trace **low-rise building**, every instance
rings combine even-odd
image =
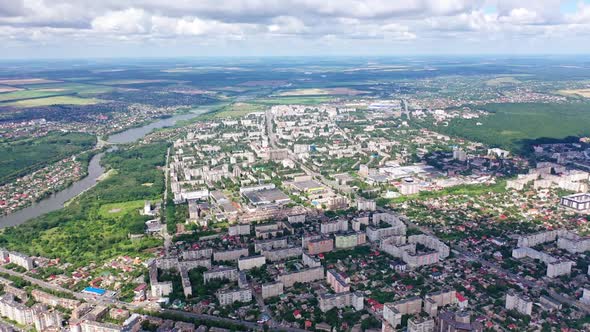
[[[465,311],[461,311],[457,312],[446,311],[439,314],[437,318],[436,327],[436,331],[447,332],[461,332],[465,331],[476,332],[483,332],[483,325],[478,322],[472,322],[470,317],[470,313]]]
[[[579,194],[569,195],[561,198],[561,206],[565,207],[581,212],[590,212],[590,193],[581,193]]]

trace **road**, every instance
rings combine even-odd
[[[164,170],[165,180],[164,193],[163,197],[164,197],[162,204],[162,208],[161,210],[164,217],[163,233],[164,241],[164,251],[167,255],[172,242],[172,237],[167,230],[167,214],[165,210],[167,206],[167,202],[169,174],[170,174],[169,169],[169,160],[171,148],[170,150],[170,146],[167,150],[165,167]]]
[[[33,284],[52,290],[70,294],[76,298],[87,302],[94,305],[113,306],[133,311],[145,309],[147,308],[143,305],[134,304],[123,302],[113,298],[97,296],[78,292],[74,292],[57,285],[52,284],[42,280],[31,277],[19,272],[0,267],[0,272],[19,277]],[[205,320],[229,323],[242,325],[255,330],[262,330],[262,326],[252,322],[227,318],[204,314],[198,314],[184,311],[169,309],[162,309],[158,312],[179,315],[186,318],[195,318]],[[292,332],[302,332],[306,330],[276,326],[273,330]]]
[[[273,128],[274,115],[273,114],[270,110],[265,111],[266,129],[267,135],[269,138],[270,144],[273,149],[277,149],[278,147],[276,141],[276,137]]]
[[[166,157],[164,172],[165,176],[164,199],[164,204],[167,200],[168,188],[169,169],[169,165],[170,149],[171,151],[170,146],[167,150]]]
[[[204,320],[216,321],[220,322],[233,323],[240,322],[237,324],[241,324],[251,329],[258,330],[262,330],[262,325],[253,322],[237,321],[232,319],[215,316],[204,314],[199,314],[188,312],[176,310],[168,309],[164,309],[160,312],[182,315],[186,317],[199,319]],[[299,332],[309,332],[306,330],[297,328],[285,327],[277,326],[269,330],[274,331]]]
[[[257,292],[255,286],[256,286],[252,280],[250,280],[249,283],[250,288],[261,311],[262,312],[266,313],[270,318],[271,319],[267,322],[270,328],[273,328],[277,326],[277,325],[276,321],[275,321],[272,313],[265,304],[263,299],[261,293]]]

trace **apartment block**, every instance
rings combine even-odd
[[[220,266],[212,269],[203,273],[204,283],[206,283],[212,280],[221,280],[226,279],[232,281],[236,281],[238,277],[238,271],[236,268],[228,267],[224,267]]]
[[[335,270],[331,269],[327,271],[326,276],[326,280],[331,287],[334,291],[336,293],[341,293],[348,292],[350,291],[350,287],[348,283],[342,275]]]
[[[287,248],[281,248],[269,250],[262,251],[262,254],[267,260],[272,262],[284,260],[290,258],[302,256],[303,250],[301,247],[289,247]]]
[[[236,302],[250,302],[252,299],[252,293],[251,289],[247,288],[248,289],[241,289],[221,291],[216,294],[219,302],[223,306],[230,305]]]
[[[517,294],[513,291],[509,290],[506,296],[506,300],[505,307],[508,310],[515,310],[522,314],[530,316],[532,312],[533,302],[528,296]]]
[[[228,234],[231,236],[248,235],[250,235],[251,229],[251,225],[249,224],[237,224],[235,225],[229,226],[228,230]]]
[[[238,267],[240,271],[244,270],[248,270],[256,267],[260,267],[266,264],[266,257],[261,255],[257,255],[255,256],[241,257],[238,261]]]
[[[282,294],[284,290],[284,286],[283,283],[279,282],[274,282],[272,283],[262,284],[261,291],[263,299],[266,299],[271,297],[278,296]]]
[[[182,255],[183,260],[197,260],[206,258],[207,259],[211,258],[211,257],[213,253],[213,249],[209,248],[205,248],[201,249],[184,251]]]
[[[249,256],[248,255],[249,253],[247,248],[238,248],[240,249],[235,249],[223,251],[215,251],[213,254],[213,260],[216,261],[236,261],[241,257]]]
[[[326,222],[320,224],[320,230],[322,234],[327,234],[339,232],[346,232],[348,229],[348,221],[345,219],[337,219],[339,220],[335,220]]]
[[[320,267],[305,269],[295,272],[283,274],[278,276],[276,280],[283,283],[284,287],[289,287],[293,286],[297,282],[306,283],[324,279],[324,268],[320,266]]]
[[[334,308],[342,308],[350,306],[351,307],[358,311],[363,310],[364,306],[364,296],[358,292],[354,293],[348,292],[343,293],[333,294],[323,294],[318,297],[319,307],[322,312],[326,312]]]
[[[318,239],[312,240],[308,242],[307,246],[307,250],[310,254],[315,255],[321,253],[329,252],[333,250],[334,248],[334,240],[331,238],[320,238]]]
[[[264,250],[269,250],[288,247],[287,239],[285,238],[279,238],[275,239],[261,240],[255,241],[254,248],[255,246],[255,252],[259,253],[260,252]]]
[[[350,233],[336,234],[335,237],[335,246],[337,249],[348,248],[352,248],[366,243],[366,234],[363,232],[348,232]]]

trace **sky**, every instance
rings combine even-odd
[[[59,0],[0,0],[0,59],[114,57],[267,56],[444,55],[473,55],[590,54],[590,0],[330,0]]]

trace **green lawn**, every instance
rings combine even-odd
[[[137,201],[132,201],[116,203],[111,203],[103,205],[99,208],[99,215],[104,218],[119,217],[124,215],[131,214],[139,215],[139,210],[143,209],[145,202],[144,200],[135,200]]]

